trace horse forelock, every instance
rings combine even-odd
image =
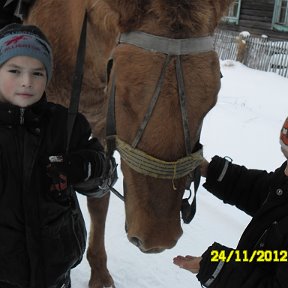
[[[210,8],[206,1],[175,1],[171,0],[167,1],[159,0],[152,2],[151,7],[149,12],[154,14],[158,20],[160,26],[166,25],[171,32],[175,33],[179,32],[182,33],[186,33],[190,31],[197,32],[203,31],[207,31],[211,30],[210,28],[211,18],[216,16],[212,15],[211,5]]]
[[[132,30],[141,29],[151,29],[150,25],[159,26],[162,33],[166,33],[162,30],[165,26],[167,37],[171,31],[176,38],[191,34],[194,35],[203,34],[211,34],[213,31],[229,5],[234,0],[196,0],[192,1],[184,0],[149,0],[127,1],[107,0],[108,4],[119,14],[119,26],[122,32]]]

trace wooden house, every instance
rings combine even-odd
[[[248,31],[252,35],[267,35],[270,39],[281,40],[288,40],[288,0],[235,0],[234,5],[231,6],[226,16],[222,20],[221,24],[219,25],[219,29],[239,31],[239,32]]]

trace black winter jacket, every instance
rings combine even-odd
[[[44,98],[26,109],[3,103],[0,104],[0,281],[20,288],[36,288],[61,287],[71,268],[77,265],[81,260],[85,249],[86,239],[86,232],[83,219],[75,193],[71,187],[61,192],[50,191],[51,180],[47,175],[46,167],[48,156],[53,155],[65,154],[67,131],[67,109],[59,105],[48,103]],[[84,151],[94,162],[99,164],[103,159],[103,148],[95,138],[89,140],[91,133],[90,127],[83,115],[78,113],[71,139],[71,151]],[[102,174],[101,167],[93,167]],[[72,184],[73,179],[69,179]]]
[[[247,169],[243,166],[239,166],[231,163],[225,159],[215,156],[209,165],[206,181],[204,187],[213,194],[227,203],[237,207],[253,217],[251,221],[243,233],[236,249],[226,247],[218,243],[214,243],[202,256],[200,264],[200,270],[197,276],[203,287],[216,288],[288,288],[288,178],[284,173],[286,162],[273,173],[267,173],[266,171]]]

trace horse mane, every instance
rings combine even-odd
[[[177,37],[191,33],[198,34],[205,31],[210,34],[214,32],[213,31],[228,7],[234,0],[175,0],[129,0],[125,1],[117,0],[108,0],[106,1],[119,15],[119,25],[121,32],[125,32],[145,27],[145,19],[149,19],[149,23],[154,18],[154,22],[160,27],[166,27],[168,34],[172,33]]]

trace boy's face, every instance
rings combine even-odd
[[[20,107],[26,107],[31,105],[35,103],[40,100],[43,94],[46,87],[47,79],[46,71],[44,65],[38,60],[34,58],[26,56],[17,56],[10,59],[6,62],[0,67],[0,101],[13,104]]]
[[[281,149],[285,157],[288,159],[288,117],[287,117],[282,127],[280,134],[280,139]]]

